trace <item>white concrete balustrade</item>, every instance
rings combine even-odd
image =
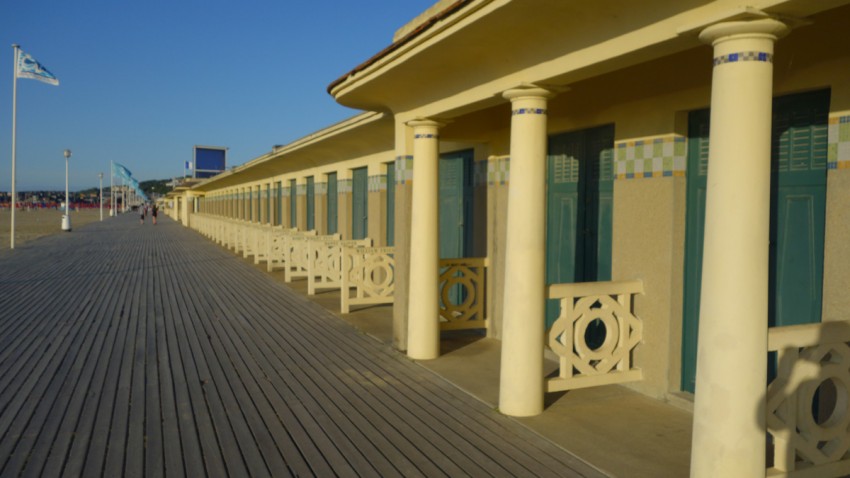
[[[767,387],[766,402],[767,432],[773,439],[773,466],[767,469],[767,476],[812,477],[850,476],[850,439],[847,434],[850,427],[850,322],[839,321],[769,328],[768,350],[776,353],[776,376]]]
[[[395,247],[343,247],[342,268],[341,309],[342,313],[350,313],[351,306],[360,305],[390,304],[394,302],[395,280]],[[350,289],[354,289],[353,296]]]
[[[308,242],[309,263],[308,268],[308,295],[315,295],[319,290],[340,289],[342,285],[343,268],[342,263],[343,247],[370,247],[372,244],[370,238],[362,240],[317,240]]]
[[[641,370],[635,366],[632,356],[635,348],[643,339],[643,322],[632,312],[632,295],[643,294],[643,281],[630,281],[557,284],[549,286],[548,298],[560,300],[560,314],[548,332],[548,345],[555,354],[559,356],[560,367],[558,376],[547,380],[547,391],[552,392],[640,380],[642,376]],[[588,329],[593,327],[604,337],[600,343],[588,343]]]
[[[440,330],[486,329],[488,325],[486,314],[485,281],[488,258],[458,258],[440,260]]]

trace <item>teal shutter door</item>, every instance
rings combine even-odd
[[[306,192],[306,214],[307,230],[311,230],[315,229],[315,188],[314,177],[307,177]]]
[[[824,243],[827,148],[827,126],[829,107],[829,90],[777,97],[773,104],[771,163],[771,187],[768,318],[770,327],[821,322]],[[692,112],[689,118],[688,192],[683,326],[682,389],[692,392],[695,388],[696,358],[705,210],[705,191],[708,150],[709,111]]]
[[[266,184],[265,191],[263,199],[263,203],[265,208],[265,215],[264,215],[266,223],[272,224],[271,213],[272,194],[271,189],[271,184]]]
[[[772,160],[771,249],[770,259],[771,283],[770,293],[771,301],[770,325],[790,325],[821,322],[826,191],[827,139],[829,104],[829,89],[816,92],[782,97],[774,100]]]
[[[252,222],[259,222],[259,216],[260,212],[259,207],[260,195],[260,191],[258,187],[252,187],[250,192],[251,200],[250,215],[251,213]]]
[[[471,229],[470,218],[471,220],[470,208],[472,188],[469,182],[473,154],[470,150],[441,155],[439,162],[439,254],[442,259],[465,257],[469,251]]]
[[[467,257],[471,251],[472,227],[471,221],[472,177],[472,163],[474,155],[473,150],[466,150],[457,152],[447,153],[440,156],[438,168],[439,197],[438,202],[439,244],[439,254],[440,259],[460,258]],[[463,303],[464,297],[464,287],[458,284],[453,287],[449,294],[449,300],[456,305]]]
[[[362,239],[366,238],[368,229],[368,175],[367,168],[359,168],[353,170],[352,198],[352,239]]]
[[[561,134],[550,137],[548,144],[547,175],[547,284],[610,280],[611,274],[613,195],[613,149],[614,129],[611,125],[592,129]],[[548,300],[547,304],[546,323],[549,328],[559,314],[560,306],[557,300]]]
[[[386,242],[387,246],[394,246],[394,227],[395,205],[395,193],[396,189],[395,184],[395,167],[394,163],[388,163],[386,167],[387,171],[386,180],[387,184],[386,195],[386,215]]]
[[[282,181],[277,183],[277,219],[275,225],[284,225],[282,220],[283,216],[283,193],[282,191],[283,185]]]
[[[687,181],[686,247],[685,254],[682,365],[682,389],[693,393],[695,389],[696,358],[703,248],[708,164],[709,124],[710,113],[708,109],[689,113]]]
[[[327,228],[328,234],[336,234],[338,231],[338,194],[337,173],[328,173],[327,184],[327,203],[328,207],[327,220]]]
[[[297,227],[297,188],[295,179],[290,179],[290,227],[295,228]]]

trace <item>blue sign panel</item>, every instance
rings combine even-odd
[[[227,147],[194,146],[194,153],[193,176],[196,178],[209,178],[226,170],[226,163]]]

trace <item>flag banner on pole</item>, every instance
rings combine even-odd
[[[59,85],[59,82],[55,75],[54,75],[30,55],[20,50],[16,71],[16,78],[23,78],[33,79],[53,85]]]
[[[131,171],[122,165],[118,163],[114,163],[115,173],[117,175],[125,179],[125,180],[129,180],[132,175]]]

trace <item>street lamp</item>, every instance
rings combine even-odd
[[[100,201],[100,221],[103,221],[103,173],[99,173],[100,187],[100,197],[99,195]]]
[[[62,231],[71,231],[71,224],[69,212],[69,169],[69,159],[71,155],[71,151],[67,148],[63,153],[66,160],[66,184],[65,207],[65,213],[62,218]]]

